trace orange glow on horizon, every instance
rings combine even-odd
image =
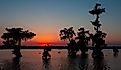
[[[33,41],[38,42],[40,46],[49,46],[53,44],[58,42],[56,37],[54,36],[46,35],[48,36],[36,36],[34,39],[33,37]]]
[[[40,43],[39,46],[51,46],[51,44],[47,43]]]

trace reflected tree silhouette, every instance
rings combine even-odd
[[[75,57],[71,58],[73,57],[68,57],[67,67],[66,68],[65,66],[66,70],[88,70],[89,68],[89,64],[88,59],[89,61],[88,56],[88,54],[82,54],[80,55],[79,55]]]
[[[1,70],[21,70],[21,62],[19,57],[13,57],[12,60],[5,60],[5,64],[4,62],[2,69],[0,69]]]
[[[7,28],[4,30],[8,31],[6,33],[2,33],[4,34],[0,37],[5,40],[3,42],[4,45],[13,46],[14,48],[13,54],[15,54],[17,58],[18,57],[22,57],[21,53],[20,52],[21,41],[24,40],[25,41],[29,39],[31,39],[35,36],[37,35],[33,33],[28,31],[29,30],[25,30],[24,32],[23,28]]]
[[[21,70],[20,65],[21,65],[20,62],[20,58],[18,57],[14,57],[13,60],[13,68],[12,66],[13,70]]]
[[[104,58],[99,58],[101,59],[96,58],[94,59],[93,60],[92,70],[111,70],[110,66],[107,64]]]
[[[81,54],[81,56],[79,64],[79,69],[82,70],[88,70],[89,68],[89,64],[88,59],[89,61],[88,56],[88,54]]]
[[[50,59],[43,59],[43,66],[45,70],[49,70],[50,68],[49,69],[50,63]]]
[[[68,63],[67,61],[68,66],[67,64],[67,70],[79,70],[79,62],[77,57],[68,57]]]

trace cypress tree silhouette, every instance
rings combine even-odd
[[[76,46],[77,48],[76,43],[74,39],[74,34],[76,37],[75,31],[74,33],[73,27],[69,27],[71,28],[66,29],[68,28],[64,28],[63,30],[60,30],[60,34],[59,35],[61,40],[65,40],[63,41],[68,40],[69,41],[68,46],[68,54],[74,56],[76,55],[77,50]]]
[[[100,27],[103,25],[100,24],[99,17],[100,19],[99,15],[103,13],[104,11],[105,13],[105,8],[101,8],[100,6],[102,5],[98,3],[97,2],[93,10],[89,11],[89,13],[95,16],[96,16],[96,17],[95,21],[91,21],[91,22],[94,27],[94,29],[96,32],[92,37],[93,44],[92,44],[94,47],[92,55],[92,57],[102,57],[103,55],[103,53],[101,47],[102,46],[106,45],[105,42],[104,38],[105,38],[107,34],[103,32],[102,32]]]
[[[61,40],[69,40],[69,43],[75,34],[76,37],[75,31],[74,33],[73,27],[69,27],[71,28],[66,29],[68,28],[64,28],[63,30],[60,30],[60,34],[59,35]]]
[[[17,58],[18,57],[22,57],[21,53],[20,52],[21,41],[23,40],[27,41],[25,40],[31,39],[35,36],[37,35],[33,33],[28,31],[29,30],[23,31],[23,28],[6,28],[5,30],[8,32],[4,33],[3,34],[1,37],[3,40],[4,38],[3,44],[10,46],[13,46],[14,48],[13,54],[15,54]]]
[[[83,55],[84,54],[86,54],[84,53],[88,51],[87,47],[88,45],[89,40],[90,42],[91,36],[91,32],[90,34],[88,29],[87,31],[83,28],[82,28],[78,29],[78,31],[77,35],[78,35],[76,38],[77,41],[78,39],[77,45],[81,51]]]

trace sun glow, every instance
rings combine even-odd
[[[40,43],[39,46],[51,46],[51,44],[47,43]]]
[[[56,37],[52,36],[36,36],[34,39],[34,41],[38,42],[38,45],[41,46],[50,46],[57,42],[57,41]]]

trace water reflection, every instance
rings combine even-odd
[[[13,60],[13,68],[12,66],[13,70],[21,70],[20,67],[20,58],[18,57],[14,57]]]
[[[83,54],[79,55],[75,57],[68,57],[67,70],[87,70],[88,68],[88,54]]]
[[[113,56],[116,57],[118,56],[119,50],[115,48],[114,50],[113,48]]]
[[[93,59],[91,64],[89,57],[88,59],[88,54],[81,54],[80,56],[74,57],[68,57],[67,69],[66,67],[63,69],[70,70],[111,70],[110,66],[109,66],[104,58],[99,58],[101,59],[97,58]]]
[[[111,70],[110,67],[106,62],[104,58],[100,58],[100,60],[98,57],[97,59],[93,59],[93,63],[92,70]]]
[[[3,69],[0,70],[21,70],[20,66],[21,66],[20,62],[20,58],[15,57],[11,60],[13,61],[9,60],[2,61],[4,62]]]
[[[81,54],[81,56],[79,64],[79,69],[82,70],[88,70],[88,66],[89,64],[88,59],[89,61],[88,57],[88,54]]]
[[[43,69],[44,70],[50,70],[50,66],[49,68],[50,64],[50,58],[48,59],[43,59],[43,67],[42,65]]]
[[[12,57],[7,58],[8,54],[3,54],[6,55],[6,56],[1,55],[3,57],[0,57],[0,68],[1,68],[0,70],[4,69],[5,70],[120,70],[120,64],[121,64],[120,59],[120,57],[121,59],[120,54],[119,54],[118,58],[115,58],[111,55],[113,54],[107,53],[108,55],[101,59],[95,59],[91,58],[91,54],[78,54],[74,57],[67,56],[64,51],[63,53],[62,51],[59,55],[56,51],[52,51],[52,55],[53,55],[51,59],[40,60],[43,59],[39,56],[35,56],[35,54],[31,54],[30,56],[31,50],[28,54],[28,50],[26,55],[25,52],[26,52],[25,50],[23,57],[21,58],[10,58]],[[36,51],[39,52],[41,51]],[[33,53],[35,53],[34,51]],[[112,53],[112,50],[111,51]],[[33,57],[34,56],[36,57]]]

